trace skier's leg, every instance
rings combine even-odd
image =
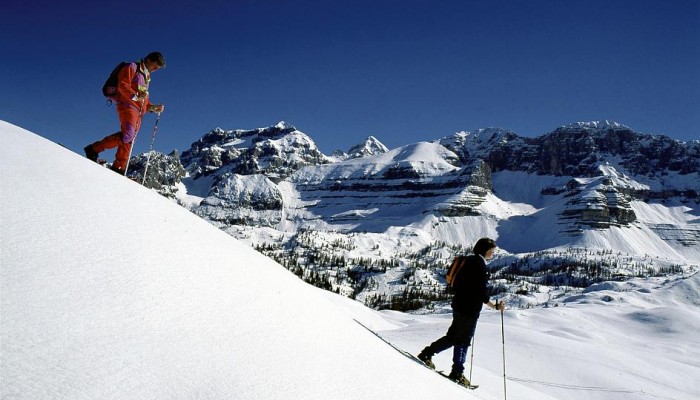
[[[118,170],[119,173],[124,174],[129,155],[131,150],[132,142],[127,143],[121,142],[117,148],[117,151],[114,162],[112,166],[112,170]]]
[[[121,136],[121,132],[116,132],[110,135],[109,135],[102,139],[87,146],[85,150],[89,148],[95,153],[95,156],[105,150],[113,148],[118,146],[122,141]]]
[[[133,141],[138,131],[139,123],[139,117],[138,112],[130,108],[126,108],[119,111],[119,117],[121,125],[121,134],[120,141],[112,168],[120,171],[123,173],[127,165]]]
[[[454,346],[453,357],[453,364],[451,372],[449,376],[456,379],[463,374],[465,368],[464,365],[466,360],[469,344],[459,344]]]
[[[453,336],[451,337],[454,343],[453,364],[450,377],[454,379],[462,379],[468,348],[475,331],[479,316],[479,314],[473,315],[466,315],[455,312],[454,315],[454,322],[453,326],[456,327],[447,333]]]
[[[445,350],[454,345],[449,337],[445,336],[432,343],[428,346],[423,349],[417,356],[427,367],[431,369],[435,369],[435,365],[432,361],[432,356]]]
[[[453,346],[453,343],[449,337],[444,336],[432,343],[421,351],[421,353],[429,358],[436,354],[437,354]]]

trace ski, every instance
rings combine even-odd
[[[421,360],[416,356],[408,352],[397,347],[383,338],[375,332],[363,324],[356,320],[355,320],[359,325],[366,329],[395,350],[404,356],[408,358],[422,366],[434,372],[436,372],[440,375],[461,387],[466,389],[473,390],[477,389],[480,385],[475,385],[470,383],[467,385],[461,383],[453,380],[446,374],[442,371],[438,371],[428,366]]]
[[[402,354],[407,357],[420,364],[426,368],[441,375],[441,376],[462,387],[467,389],[474,390],[480,386],[473,384],[467,380],[468,384],[461,383],[450,378],[448,374],[441,370],[436,370],[432,368],[427,365],[421,360],[418,357],[403,350],[399,349],[392,345],[396,349]]]
[[[453,380],[443,371],[437,371],[440,375],[461,386],[468,389],[473,390],[477,389],[480,386],[471,383],[467,384],[460,383]]]

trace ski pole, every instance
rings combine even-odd
[[[506,377],[506,360],[505,351],[504,328],[504,315],[505,303],[503,303],[503,305],[500,311],[501,311],[501,328],[502,338],[503,360],[503,375],[504,395],[504,400],[507,400]]]
[[[153,131],[149,148],[146,165],[145,164],[145,169],[143,175],[142,185],[145,185],[145,182],[149,165],[151,154],[153,148],[154,142],[158,127],[158,123],[160,118],[161,113],[159,112],[158,111]]]
[[[127,176],[127,174],[129,166],[132,153],[135,142],[138,135],[138,133],[136,133],[133,140],[132,139],[131,146],[129,151],[129,155],[124,171],[124,176]]]

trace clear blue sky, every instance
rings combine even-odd
[[[246,129],[268,126],[284,119],[312,137],[324,153],[346,149],[373,134],[391,148],[419,141],[437,139],[459,131],[493,126],[511,129],[524,136],[538,136],[571,122],[609,119],[622,123],[640,132],[662,134],[681,140],[700,139],[700,0],[480,0],[326,0],[134,1],[60,1],[8,0],[0,6],[0,118],[82,152],[83,146],[119,129],[114,107],[107,107],[99,89],[113,67],[120,61],[139,59],[151,51],[162,51],[168,67],[152,75],[151,100],[166,104],[154,148],[161,151],[182,150],[213,128]],[[146,151],[156,116],[146,117],[135,151]]]

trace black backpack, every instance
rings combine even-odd
[[[107,79],[104,84],[102,88],[102,92],[104,96],[108,99],[108,103],[116,102],[117,98],[117,93],[118,75],[122,68],[130,64],[130,62],[121,62],[116,66]]]

